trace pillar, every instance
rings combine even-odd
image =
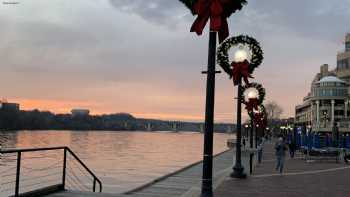
[[[313,113],[313,102],[311,102],[311,109],[310,118],[311,126],[313,127],[314,126]]]
[[[316,102],[316,119],[317,127],[321,126],[320,125],[320,117],[319,108],[320,108],[319,104],[320,104],[318,100]]]
[[[335,101],[333,100],[331,100],[331,125],[334,125],[334,107]]]
[[[348,100],[345,100],[344,103],[344,117],[347,118],[348,104]]]

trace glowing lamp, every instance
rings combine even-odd
[[[257,99],[259,96],[259,92],[256,88],[252,87],[247,89],[246,89],[243,94],[244,96],[245,101],[249,101],[249,99]]]
[[[248,53],[243,49],[241,48],[235,52],[234,57],[234,61],[237,62],[242,62],[248,59]]]

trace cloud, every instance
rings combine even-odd
[[[292,1],[282,0],[270,0],[266,1],[250,1],[247,9],[252,9],[259,15],[264,16],[264,21],[258,21],[263,22],[286,28],[290,31],[299,33],[302,36],[313,37],[313,38],[334,40],[335,37],[342,35],[347,31],[350,31],[350,28],[347,24],[350,17],[350,0],[333,1],[325,0],[296,0]]]
[[[109,0],[112,6],[121,11],[124,12],[138,15],[148,21],[154,23],[164,25],[170,28],[174,28],[187,16],[191,15],[189,11],[185,9],[183,5],[177,0],[146,0],[148,1],[142,0]]]

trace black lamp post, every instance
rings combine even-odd
[[[237,124],[236,143],[236,159],[235,164],[233,168],[233,171],[230,176],[233,178],[246,178],[246,174],[244,172],[244,168],[241,161],[241,149],[242,133],[241,116],[242,88],[242,77],[240,77],[238,83],[238,87],[237,106]]]
[[[259,128],[259,124],[256,124],[255,129],[255,148],[259,147],[258,146],[258,138]]]
[[[254,128],[254,123],[253,118],[251,118],[250,123],[250,147],[252,150],[253,146],[253,142]],[[253,158],[254,154],[252,153],[250,153],[250,161],[249,159],[250,167],[250,174],[252,174],[253,164]]]
[[[336,122],[334,122],[332,131],[333,147],[339,147],[339,130],[338,126]]]
[[[216,72],[215,68],[216,62],[216,40],[217,32],[212,31],[210,32],[209,41],[208,66],[207,74],[206,101],[205,120],[204,143],[203,165],[202,182],[202,192],[201,197],[212,197],[213,195],[212,183],[213,153],[213,136],[214,114],[214,105],[215,83],[215,76]]]
[[[237,98],[237,122],[236,151],[236,157],[235,164],[233,168],[233,171],[230,176],[233,178],[246,178],[247,175],[244,172],[244,168],[242,164],[241,157],[241,149],[242,131],[241,118],[242,108],[241,110],[242,104],[242,97],[243,93],[242,80],[242,76],[239,76],[238,82],[237,87],[238,85]],[[239,48],[234,55],[234,61],[237,62],[243,62],[247,60],[248,56],[247,52],[242,48]]]

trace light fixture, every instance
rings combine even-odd
[[[242,62],[248,59],[248,54],[246,50],[245,51],[243,47],[239,47],[239,49],[235,52],[234,57],[234,61],[237,62]]]
[[[253,87],[249,87],[251,88],[247,88],[244,92],[243,94],[244,96],[245,101],[247,101],[248,103],[249,99],[257,99],[259,95],[259,91],[255,88]]]

